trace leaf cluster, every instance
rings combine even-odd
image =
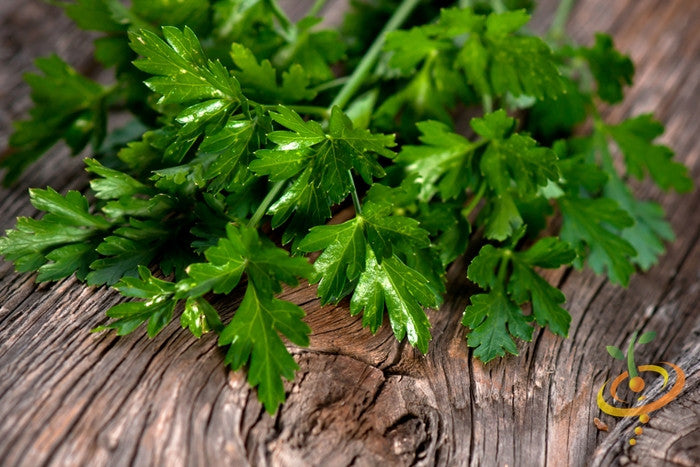
[[[75,0],[57,3],[79,26],[96,32],[95,57],[105,68],[114,68],[115,83],[107,87],[86,78],[56,56],[36,61],[41,74],[28,74],[34,105],[27,120],[17,122],[7,157],[0,162],[6,184],[12,184],[31,163],[62,139],[76,154],[91,143],[91,157],[85,160],[91,189],[60,194],[52,188],[30,190],[30,201],[43,217],[19,219],[0,241],[0,253],[22,273],[37,271],[37,281],[55,281],[74,275],[91,286],[110,285],[130,300],[107,310],[108,321],[97,329],[127,334],[144,325],[151,338],[176,318],[196,337],[215,332],[231,369],[247,368],[248,380],[270,414],[285,400],[284,379],[292,379],[297,366],[288,346],[308,346],[310,329],[299,306],[279,297],[284,288],[306,280],[315,285],[321,304],[342,302],[374,333],[386,319],[396,337],[427,353],[432,336],[428,312],[442,305],[447,268],[473,246],[466,276],[484,291],[473,296],[462,318],[473,355],[485,362],[518,351],[517,339],[531,340],[536,324],[565,337],[571,321],[562,292],[542,277],[541,270],[585,265],[625,286],[636,269],[651,268],[673,234],[658,204],[636,199],[627,179],[649,177],[664,190],[690,191],[692,182],[669,148],[655,142],[664,129],[650,114],[606,123],[597,110],[601,102],[619,103],[635,69],[607,35],[598,35],[592,47],[563,44],[527,33],[529,1],[476,2],[464,9],[451,2],[353,1],[341,33],[320,26],[317,7],[298,22],[292,22],[274,0],[208,0],[164,1]],[[134,115],[131,124],[107,134],[107,122],[113,109],[126,109]],[[477,108],[466,132],[455,130],[454,111],[458,105]],[[226,311],[229,295],[241,297],[232,315]],[[378,34],[388,21],[391,32]],[[561,227],[549,223],[558,214]]]

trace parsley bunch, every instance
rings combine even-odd
[[[427,352],[432,333],[424,308],[439,308],[445,288],[445,269],[475,241],[484,244],[467,269],[468,278],[482,288],[463,313],[468,345],[483,362],[517,351],[515,338],[530,340],[536,323],[566,337],[570,322],[563,293],[540,276],[540,269],[587,265],[624,286],[635,269],[652,267],[673,234],[658,204],[635,199],[627,179],[650,177],[662,188],[684,192],[693,188],[685,167],[673,161],[672,150],[654,142],[664,128],[648,114],[617,123],[605,122],[598,110],[602,103],[619,103],[635,72],[630,59],[616,51],[609,36],[598,35],[590,48],[569,43],[561,29],[571,2],[563,1],[552,31],[542,38],[527,33],[529,1],[482,2],[354,1],[340,32],[319,27],[322,0],[315,2],[305,19],[293,23],[274,0],[131,0],[76,0],[56,3],[82,28],[99,31],[94,57],[116,77],[108,86],[85,78],[56,56],[37,60],[40,73],[27,75],[35,105],[28,119],[16,123],[8,157],[1,161],[6,185],[13,183],[30,164],[61,139],[77,154],[91,144],[86,170],[91,174],[90,191],[61,194],[51,188],[30,190],[30,202],[45,215],[39,219],[23,218],[0,241],[0,253],[21,272],[37,271],[37,281],[55,281],[72,275],[92,286],[109,285],[131,299],[106,311],[110,321],[100,328],[127,335],[144,323],[151,338],[176,316],[196,336],[216,331],[231,369],[247,368],[248,379],[271,414],[285,398],[283,378],[292,379],[297,366],[283,339],[304,347],[310,332],[300,307],[276,297],[284,285],[296,286],[301,278],[316,284],[322,304],[349,299],[349,308],[374,333],[387,318],[396,338]],[[212,297],[242,289],[244,297],[233,317],[226,323],[212,305]],[[127,126],[108,132],[107,122],[113,109],[128,109],[134,118]],[[454,115],[466,108],[476,115],[464,131],[455,130]],[[345,222],[326,224],[335,212],[352,205],[355,215]],[[562,217],[558,236],[540,236],[554,214]],[[306,255],[319,252],[312,266]]]

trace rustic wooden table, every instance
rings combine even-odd
[[[105,320],[103,312],[120,298],[106,289],[87,289],[72,279],[37,286],[32,276],[14,274],[11,264],[0,261],[0,465],[242,465],[246,464],[297,465],[581,465],[587,464],[700,465],[700,228],[700,191],[683,196],[660,192],[643,183],[636,186],[638,194],[662,203],[678,235],[659,264],[646,274],[635,276],[627,290],[613,285],[587,271],[557,271],[547,278],[563,287],[573,319],[568,340],[538,329],[532,342],[519,344],[520,355],[484,365],[470,358],[459,321],[472,289],[466,280],[464,263],[459,261],[451,268],[447,304],[430,314],[435,337],[425,358],[395,340],[387,326],[373,337],[348,315],[347,302],[335,307],[321,307],[309,285],[285,292],[286,298],[304,306],[313,333],[309,349],[293,349],[301,370],[288,388],[288,401],[275,417],[266,416],[241,374],[226,372],[213,335],[196,340],[174,322],[152,341],[141,331],[120,339],[110,333],[94,335],[87,331]],[[595,31],[608,31],[637,64],[636,81],[624,104],[604,114],[613,123],[631,114],[651,112],[668,126],[662,141],[672,147],[700,182],[700,2],[693,0],[579,0],[569,23],[574,39],[589,44]],[[4,0],[0,7],[0,146],[6,145],[11,120],[22,116],[30,104],[20,73],[31,70],[33,58],[56,51],[83,72],[96,75],[88,35],[78,32],[57,10],[38,1]],[[660,333],[655,342],[639,349],[638,361],[672,361],[686,370],[687,384],[680,398],[653,414],[636,447],[628,444],[635,421],[602,415],[596,404],[596,392],[605,379],[620,373],[623,366],[606,356],[605,344],[624,345],[632,331],[642,328]],[[35,215],[25,190],[30,186],[85,189],[87,181],[80,162],[59,149],[35,166],[12,189],[0,189],[0,229],[11,228],[17,215]],[[555,0],[544,1],[536,16],[540,29],[548,23]],[[610,432],[599,431],[592,421],[597,416],[610,426]],[[240,298],[234,296],[221,307],[233,310]],[[336,16],[340,5],[326,7]],[[291,2],[305,8],[309,2]]]

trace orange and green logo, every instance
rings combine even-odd
[[[655,332],[647,332],[640,335],[635,331],[632,335],[626,354],[614,346],[606,346],[608,353],[615,359],[626,361],[628,370],[616,377],[609,386],[610,395],[614,402],[608,403],[605,399],[605,389],[609,381],[604,382],[597,395],[597,404],[604,413],[617,417],[624,417],[639,416],[639,421],[643,424],[648,422],[650,413],[663,407],[676,398],[683,389],[685,382],[685,374],[681,368],[671,362],[661,362],[657,365],[648,364],[637,366],[635,360],[634,351],[636,345],[650,343],[656,336]],[[668,367],[675,375],[675,383],[657,399],[648,402],[646,395],[642,394],[645,387],[645,381],[639,374],[649,373],[663,378],[662,390],[667,388],[669,380],[669,372],[664,366]],[[625,401],[618,396],[618,388],[626,381],[630,390],[637,395],[636,400],[630,403]],[[640,435],[644,432],[641,426],[637,426],[634,431],[636,435]],[[636,444],[636,438],[631,438],[630,445]]]

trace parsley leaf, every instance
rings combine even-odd
[[[606,272],[611,281],[626,286],[634,269],[631,259],[638,254],[630,243],[619,235],[620,230],[632,226],[634,221],[626,211],[622,210],[616,202],[607,198],[590,199],[573,196],[558,198],[560,208],[563,215],[563,222],[560,235],[562,239],[571,243],[576,249],[580,257],[576,264],[580,268],[583,263],[583,258],[587,258],[588,263],[597,275]]]
[[[597,93],[602,100],[611,103],[615,103],[623,100],[623,87],[631,85],[634,74],[634,66],[630,58],[621,54],[614,48],[613,40],[609,35],[598,33],[595,37],[595,45],[589,48],[580,48],[577,52],[587,60],[591,71],[597,83]]]
[[[3,178],[3,184],[8,185],[15,181],[27,167],[62,138],[75,154],[79,153],[91,140],[93,148],[98,148],[105,136],[106,126],[105,100],[109,92],[99,84],[81,75],[56,55],[36,60],[36,65],[44,75],[28,74],[24,77],[32,89],[31,95],[34,106],[30,111],[30,119],[16,122],[14,131],[9,140],[10,149],[9,156],[0,160],[0,168],[8,169]]]
[[[534,268],[555,268],[573,263],[577,255],[569,244],[554,237],[544,237],[525,251],[515,251],[510,247],[497,248],[492,245],[485,245],[469,266],[467,274],[469,279],[489,292],[472,297],[472,304],[465,311],[463,324],[472,329],[467,338],[469,347],[478,347],[474,354],[484,361],[488,361],[507,352],[517,354],[515,343],[510,335],[526,340],[531,338],[532,328],[527,322],[533,318],[540,326],[547,326],[555,334],[566,336],[571,319],[570,314],[559,305],[566,299],[560,290],[552,286],[540,276]],[[525,317],[516,305],[532,302],[532,317]],[[517,243],[516,236],[511,243]]]
[[[693,185],[688,175],[688,170],[683,164],[672,161],[673,153],[667,146],[654,144],[654,140],[663,133],[663,126],[649,114],[644,114],[627,120],[617,125],[607,125],[606,129],[624,154],[627,169],[630,174],[641,179],[647,171],[661,188],[666,190],[673,188],[679,192],[686,192],[691,190]]]
[[[112,321],[95,329],[96,332],[108,329],[115,329],[118,335],[125,335],[132,332],[143,323],[147,321],[147,332],[149,337],[153,337],[167,325],[172,318],[176,302],[169,299],[173,296],[175,285],[170,282],[155,278],[145,266],[139,266],[138,271],[139,277],[124,277],[114,287],[126,296],[147,299],[143,301],[134,301],[119,304],[109,309],[106,314]]]
[[[275,103],[294,102],[313,99],[316,94],[313,90],[309,89],[310,81],[300,64],[293,64],[289,69],[281,73],[281,83],[279,83],[277,71],[267,59],[259,63],[251,50],[242,45],[234,43],[231,50],[231,56],[235,64],[240,70],[234,74],[240,83],[245,94],[251,98],[265,100],[272,99]]]
[[[361,274],[350,304],[351,314],[355,315],[363,311],[363,324],[368,326],[375,333],[381,324],[385,304],[393,332],[399,341],[406,337],[411,344],[425,354],[430,340],[430,324],[422,307],[438,308],[442,301],[440,294],[422,274],[406,265],[396,255],[384,259],[381,264],[377,261],[372,250],[368,250],[365,265],[365,271]]]
[[[273,227],[281,226],[291,215],[296,214],[285,235],[285,242],[289,240],[308,225],[319,224],[330,216],[330,206],[344,200],[353,188],[349,172],[354,169],[367,183],[371,183],[374,177],[381,177],[386,173],[377,160],[376,154],[392,159],[396,154],[386,148],[394,147],[394,137],[380,134],[372,134],[367,130],[354,128],[349,118],[338,107],[332,110],[327,134],[315,121],[305,122],[295,111],[279,105],[278,111],[269,113],[272,119],[290,131],[277,131],[269,134],[268,138],[277,145],[277,149],[264,149],[256,152],[258,159],[250,163],[251,170],[259,175],[268,175],[273,182],[297,177],[286,191],[270,209]]]
[[[44,210],[47,214],[40,220],[23,217],[19,218],[15,229],[6,231],[6,236],[0,239],[0,253],[8,260],[13,261],[18,272],[25,272],[40,269],[38,280],[55,280],[69,276],[76,271],[81,279],[85,278],[88,266],[95,257],[95,242],[99,233],[112,227],[110,222],[100,216],[90,214],[87,199],[76,191],[69,191],[64,197],[50,187],[45,190],[35,189],[30,190],[30,200],[37,209]],[[93,252],[84,247],[88,245]]]
[[[502,290],[494,290],[487,294],[479,294],[471,297],[472,304],[466,308],[462,321],[463,325],[471,329],[467,339],[468,347],[475,347],[474,356],[486,363],[497,357],[502,357],[507,352],[514,355],[518,354],[516,345],[511,335],[527,341],[531,340],[533,329],[522,314],[517,306],[505,294]]]
[[[268,413],[273,414],[277,408],[285,399],[282,377],[291,380],[298,366],[287,350],[279,335],[281,333],[293,343],[302,346],[307,346],[310,329],[302,320],[304,313],[302,309],[291,303],[261,295],[255,285],[249,284],[246,290],[245,296],[232,320],[221,332],[218,345],[230,345],[225,361],[235,370],[248,363],[248,383],[258,389],[258,397],[263,403]]]
[[[551,149],[537,146],[536,141],[529,137],[511,133],[515,120],[507,116],[503,109],[472,120],[471,127],[489,143],[479,162],[479,167],[485,181],[494,194],[487,210],[488,219],[486,229],[486,237],[503,241],[524,223],[516,203],[517,199],[528,200],[533,198],[538,194],[538,189],[559,178],[559,172],[556,164],[557,156]]]

